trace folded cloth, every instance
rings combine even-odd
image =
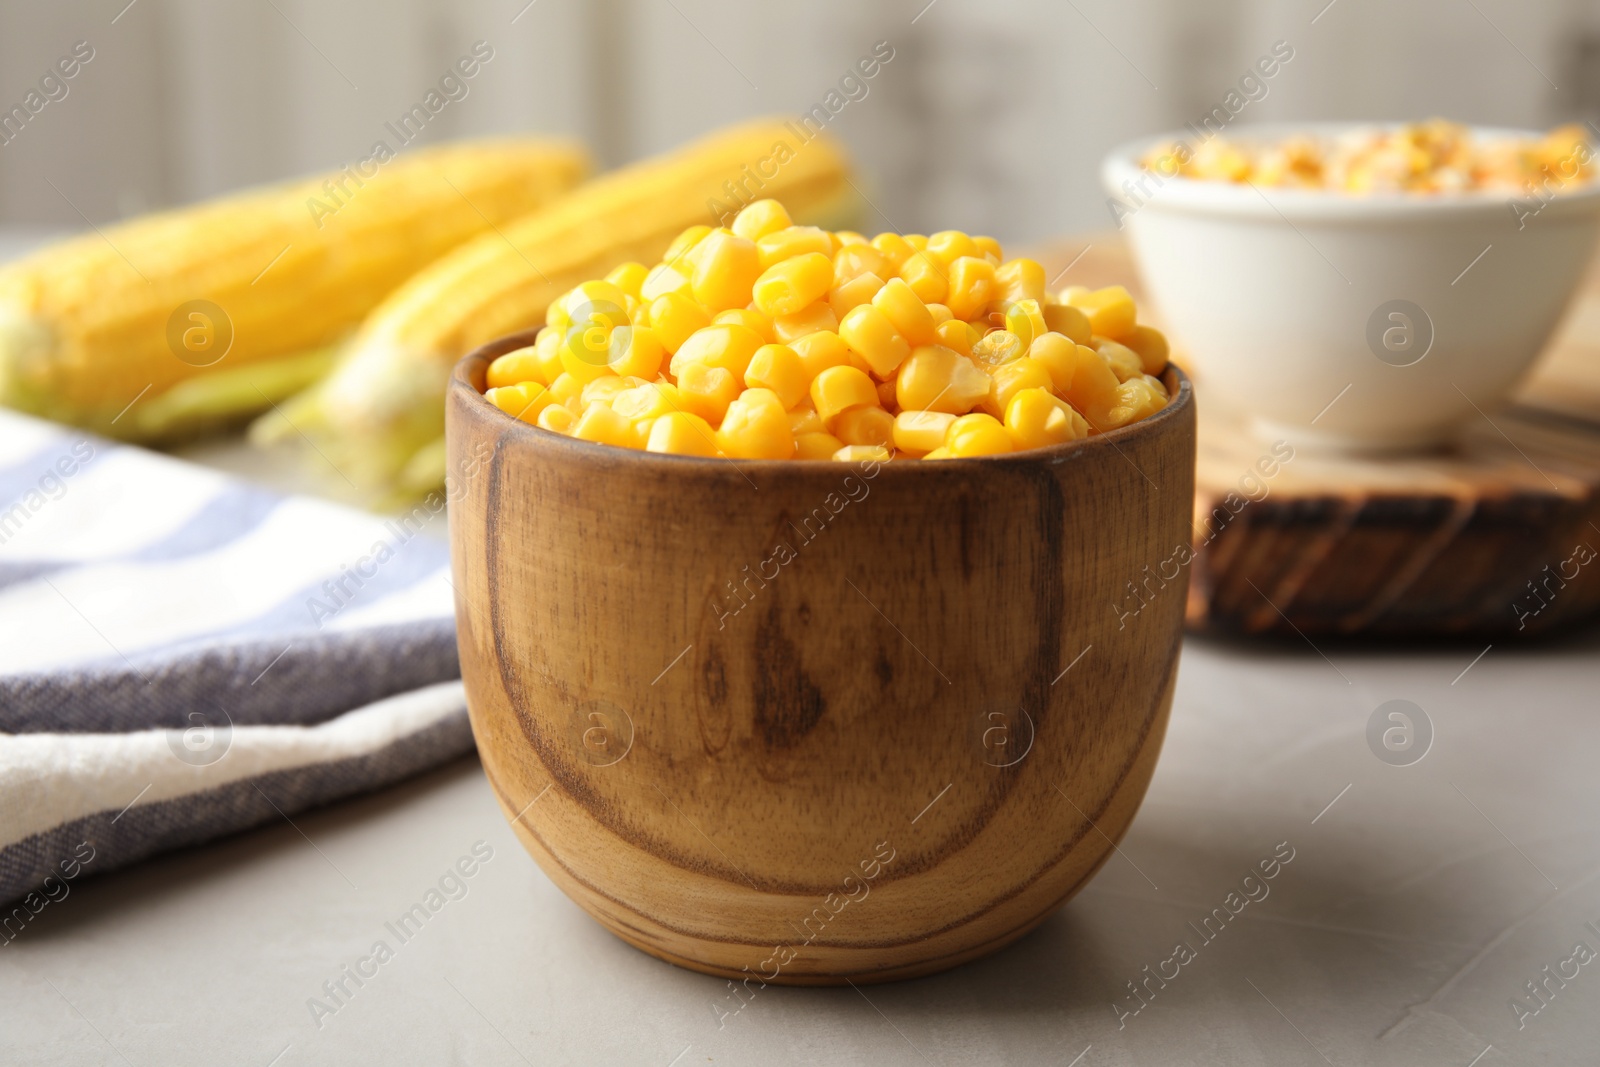
[[[35,901],[67,877],[102,872],[167,849],[197,843],[393,782],[472,750],[459,676],[446,546],[426,526],[445,507],[442,494],[391,520],[325,502],[275,494],[209,469],[8,412],[0,412],[0,901]],[[36,908],[30,904],[0,914],[0,946]]]

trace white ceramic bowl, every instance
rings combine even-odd
[[[1573,185],[1545,203],[1524,201],[1520,220],[1505,192],[1355,196],[1329,191],[1287,190],[1174,178],[1144,180],[1145,195],[1129,196],[1143,175],[1137,161],[1151,148],[1181,138],[1175,134],[1126,144],[1106,158],[1101,175],[1107,191],[1133,209],[1120,219],[1150,297],[1176,342],[1190,357],[1202,397],[1250,420],[1258,432],[1313,447],[1352,451],[1390,451],[1434,445],[1448,439],[1464,420],[1499,404],[1545,345],[1589,262],[1600,226],[1600,184]],[[1229,137],[1274,139],[1295,132],[1334,134],[1358,124],[1266,124],[1229,131]],[[1477,128],[1479,137],[1538,136],[1532,132]]]

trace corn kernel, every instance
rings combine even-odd
[[[813,380],[829,368],[850,365],[850,352],[837,333],[830,331],[817,331],[794,340],[790,345],[800,359],[808,381]]]
[[[683,408],[682,398],[676,386],[665,382],[646,382],[623,390],[611,398],[611,406],[615,412],[636,423],[650,420]]]
[[[563,373],[554,380],[548,388],[555,402],[564,405],[581,396],[583,387],[590,379],[580,379],[568,373]]]
[[[1126,382],[1131,379],[1142,377],[1144,372],[1141,357],[1130,348],[1118,342],[1102,337],[1094,337],[1091,345],[1106,361],[1120,382]]]
[[[739,308],[726,310],[718,313],[711,319],[713,324],[734,324],[747,327],[759,335],[765,342],[770,343],[775,340],[773,320],[760,311],[748,308]]]
[[[996,293],[995,268],[984,259],[967,256],[961,256],[951,261],[948,268],[948,294],[944,302],[950,309],[955,318],[970,320],[981,315]]]
[[[656,418],[652,426],[646,446],[647,451],[706,457],[715,457],[718,452],[714,432],[703,417],[689,412],[679,411],[669,413]]]
[[[712,227],[705,225],[694,225],[685,230],[676,237],[667,248],[663,258],[663,263],[672,264],[685,255],[707,236],[712,232]]]
[[[663,263],[652,268],[641,286],[640,296],[643,301],[653,301],[664,295],[671,293],[681,294],[687,297],[692,297],[692,286],[687,266],[682,271],[669,263]]]
[[[509,386],[524,382],[535,382],[546,384],[535,346],[528,346],[503,354],[491,362],[486,372],[486,385],[491,388]]]
[[[666,351],[675,354],[686,339],[695,332],[711,324],[711,319],[707,312],[688,295],[681,292],[673,292],[658,297],[649,304],[650,324]]]
[[[719,449],[730,457],[745,459],[790,459],[794,451],[794,442],[788,426],[787,413],[777,395],[766,388],[745,389],[730,405],[716,433],[716,439]]]
[[[555,380],[564,370],[560,362],[560,351],[563,333],[553,328],[546,327],[538,335],[534,346],[540,372],[539,380],[547,385]]]
[[[833,257],[834,276],[838,284],[860,275],[870,273],[884,279],[894,275],[894,267],[888,258],[870,244],[850,244],[840,248]]]
[[[828,232],[813,226],[791,226],[762,236],[756,241],[760,265],[764,270],[783,260],[804,254],[815,253],[827,256],[831,259],[834,253],[834,244]]]
[[[826,431],[822,420],[811,403],[808,396],[800,405],[789,412],[789,424],[791,432],[797,439],[802,435],[810,433],[820,433]]]
[[[745,386],[763,388],[771,391],[777,396],[786,410],[791,409],[807,395],[809,379],[798,355],[788,345],[768,344],[758,349],[751,359],[744,375]]]
[[[616,395],[640,384],[642,380],[625,378],[614,375],[607,375],[585,384],[580,393],[581,405],[586,409],[588,405],[597,402],[603,403],[609,406]]]
[[[793,225],[789,215],[783,204],[771,199],[753,201],[741,210],[734,219],[731,228],[736,235],[757,242],[761,237]]]
[[[917,250],[899,266],[898,276],[908,284],[919,299],[927,303],[947,303],[948,283],[944,267],[926,253]]]
[[[911,353],[911,347],[884,313],[871,304],[864,304],[853,309],[841,319],[839,334],[849,349],[869,365],[874,375],[880,379],[890,378]]]
[[[744,238],[717,229],[708,235],[694,250],[693,292],[696,300],[713,312],[734,308],[743,308],[751,302],[752,289],[761,272],[756,244]]]
[[[903,238],[908,245],[918,252],[926,250],[928,238],[925,235],[917,234],[903,234]]]
[[[1003,258],[1002,248],[997,239],[987,236],[972,236],[973,243],[979,249],[979,253],[998,266]]]
[[[551,302],[547,309],[546,324],[565,332],[571,327],[586,327],[592,324],[608,330],[624,323],[626,319],[626,293],[608,281],[589,281],[576,286]]]
[[[649,269],[646,265],[636,262],[627,262],[617,266],[605,275],[605,280],[614,285],[625,294],[639,299],[644,280],[648,277]]]
[[[554,432],[568,435],[577,421],[577,417],[569,408],[558,403],[553,403],[544,407],[538,412],[536,423],[540,428]]]
[[[720,425],[730,405],[741,392],[739,379],[724,367],[698,363],[688,363],[677,376],[677,386],[683,409],[700,417],[712,425]]]
[[[955,458],[946,447],[941,446],[926,454],[920,458],[927,460],[941,460]]]
[[[1081,309],[1065,304],[1047,304],[1042,309],[1045,323],[1049,331],[1061,334],[1077,344],[1088,345],[1094,332],[1087,315]]]
[[[930,410],[962,415],[990,394],[992,387],[991,379],[970,359],[942,345],[919,346],[900,367],[897,378],[897,399],[901,410]]]
[[[535,423],[539,412],[556,401],[546,388],[537,382],[527,381],[488,389],[485,395],[500,410],[522,421]]]
[[[674,376],[680,378],[689,364],[697,363],[726,369],[738,379],[742,380],[751,358],[766,341],[760,334],[747,326],[734,323],[714,324],[697,331],[684,341],[670,361],[669,369]]]
[[[1041,307],[1045,306],[1047,281],[1044,269],[1036,260],[1020,258],[1003,263],[995,272],[999,299],[1010,302],[1033,299]]]
[[[945,412],[922,410],[901,411],[894,419],[893,442],[898,449],[908,452],[927,453],[939,448],[945,440],[949,428],[957,416]]]
[[[1021,338],[1007,330],[992,330],[972,345],[971,358],[981,366],[992,369],[1023,357],[1028,351]]]
[[[1088,317],[1093,334],[1120,341],[1131,334],[1136,324],[1136,310],[1134,301],[1125,287],[1117,285],[1086,292],[1071,291],[1071,298],[1064,301],[1084,312]]]
[[[829,368],[818,374],[811,384],[809,393],[817,412],[825,425],[830,425],[839,414],[849,408],[864,405],[875,405],[877,400],[875,385],[868,375],[853,367],[839,366]]]
[[[831,460],[836,452],[845,446],[839,439],[825,432],[816,431],[797,434],[795,438],[795,458],[806,460]]]
[[[927,239],[926,252],[938,259],[947,266],[953,264],[956,259],[964,257],[981,259],[983,254],[971,237],[961,231],[949,230],[932,234]]]
[[[631,423],[602,402],[598,401],[589,404],[570,431],[574,438],[600,443],[628,447],[634,443]]]
[[[1012,442],[1003,425],[990,414],[968,414],[954,420],[948,429],[944,446],[952,457],[966,457],[1007,453],[1014,450]]]
[[[876,389],[878,394],[880,406],[887,410],[897,407],[897,383],[894,378],[876,383]]]
[[[1113,427],[1111,411],[1119,402],[1117,391],[1120,384],[1106,360],[1092,348],[1080,345],[1074,348],[1076,362],[1069,387],[1062,396],[1086,418],[1090,426],[1098,432]]]
[[[648,327],[624,326],[613,331],[610,338],[607,361],[610,370],[618,376],[653,379],[658,372],[665,355],[663,347],[654,330]]]
[[[887,232],[876,235],[870,242],[873,248],[879,251],[889,262],[892,269],[897,271],[900,265],[916,251],[903,237],[896,233]]]
[[[895,277],[883,285],[872,298],[872,303],[888,320],[909,345],[914,346],[933,343],[936,339],[933,316],[928,308],[902,279]]]
[[[1027,298],[1012,303],[1006,310],[1004,318],[1005,329],[1018,337],[1024,349],[1032,344],[1034,340],[1048,332],[1042,313],[1040,304],[1035,300]]]
[[[941,303],[931,303],[926,306],[935,327],[951,320],[953,316],[948,307]]]
[[[989,397],[980,405],[983,410],[999,418],[1003,416],[1010,402],[1018,392],[1031,388],[1041,388],[1048,392],[1053,389],[1053,379],[1046,366],[1026,356],[996,367],[992,373],[992,390]]]
[[[1076,352],[1077,345],[1059,333],[1049,332],[1036,339],[1028,350],[1028,356],[1045,367],[1049,372],[1055,392],[1065,395],[1071,385],[1078,358]]]
[[[1122,383],[1115,389],[1116,401],[1107,412],[1106,423],[1107,428],[1123,426],[1153,414],[1161,409],[1166,403],[1166,397],[1157,393],[1141,376]]]
[[[963,320],[951,318],[935,327],[936,343],[954,350],[965,356],[970,356],[974,345],[982,336],[978,331]]]
[[[778,262],[765,269],[758,278],[753,289],[753,300],[757,309],[769,316],[787,315],[800,311],[828,293],[834,282],[833,265],[827,257],[819,253],[807,253]]]
[[[1087,436],[1087,424],[1070,406],[1043,387],[1030,387],[1017,391],[1005,408],[1004,426],[1016,449],[1021,450],[1046,447],[1064,443]]]
[[[892,453],[888,447],[876,445],[846,445],[837,450],[831,458],[836,461],[850,463],[887,462],[892,459]]]
[[[827,300],[819,300],[792,314],[775,317],[772,321],[776,342],[787,344],[806,335],[823,330],[837,331],[838,319]]]
[[[1169,359],[1169,345],[1167,339],[1160,331],[1148,326],[1136,325],[1129,335],[1123,339],[1123,343],[1136,352],[1140,357],[1143,373],[1157,377],[1164,371]]]
[[[847,314],[856,307],[869,303],[885,282],[877,275],[869,272],[839,283],[831,291],[828,298],[830,308],[842,323]]]
[[[887,447],[894,445],[895,418],[877,405],[865,405],[850,408],[839,414],[833,423],[832,433],[847,445],[875,445]]]

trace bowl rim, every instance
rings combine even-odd
[[[725,472],[730,464],[741,473],[750,468],[763,473],[849,471],[867,463],[876,463],[880,471],[873,477],[882,477],[885,470],[921,469],[924,465],[907,461],[846,463],[833,460],[771,459],[733,460],[727,457],[706,457],[654,452],[574,439],[515,419],[487,401],[482,385],[489,363],[498,356],[533,344],[542,326],[509,334],[481,345],[456,362],[451,374],[450,387],[471,393],[490,417],[506,420],[500,436],[515,435],[539,448],[555,449],[569,454],[576,461],[661,463],[688,470]],[[1169,402],[1158,412],[1121,428],[1063,444],[991,456],[950,458],[926,465],[932,471],[967,470],[974,465],[1002,466],[1037,465],[1058,466],[1096,449],[1112,448],[1122,452],[1121,443],[1143,435],[1163,432],[1170,423],[1192,413],[1195,403],[1192,382],[1176,363],[1169,362],[1162,376],[1169,389]]]
[[[1498,188],[1449,193],[1378,192],[1359,196],[1336,190],[1285,188],[1175,177],[1162,179],[1157,191],[1139,204],[1130,204],[1123,183],[1148,172],[1138,162],[1148,150],[1175,141],[1195,142],[1191,129],[1141,137],[1120,143],[1105,156],[1100,167],[1101,188],[1114,199],[1122,199],[1131,209],[1118,224],[1148,209],[1281,220],[1374,220],[1425,219],[1506,213],[1513,202],[1529,200],[1533,194],[1516,195]],[[1241,123],[1218,135],[1238,139],[1279,137],[1297,133],[1329,136],[1351,131],[1400,128],[1407,124],[1390,120]],[[1600,210],[1600,175],[1546,201],[1539,215],[1589,214]],[[1472,135],[1488,139],[1535,138],[1548,131],[1466,124]]]

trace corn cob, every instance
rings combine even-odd
[[[822,134],[804,140],[793,125],[763,119],[723,130],[665,155],[638,162],[601,177],[499,231],[479,237],[412,277],[368,316],[333,374],[280,410],[261,417],[251,434],[261,444],[301,434],[308,436],[346,477],[404,491],[425,491],[444,479],[436,442],[443,432],[443,393],[451,364],[478,344],[543,322],[549,301],[578,283],[626,262],[657,262],[680,231],[694,224],[727,225],[743,204],[758,197],[781,201],[798,224],[847,225],[859,209],[846,158],[838,142]]]
[[[142,218],[66,241],[0,268],[0,403],[128,439],[148,440],[190,433],[209,422],[254,414],[325,373],[329,361],[314,354],[341,339],[392,289],[422,266],[489,228],[534,209],[582,180],[590,167],[584,150],[566,141],[520,139],[445,146],[400,157],[370,175],[352,171],[237,194],[214,202]]]

